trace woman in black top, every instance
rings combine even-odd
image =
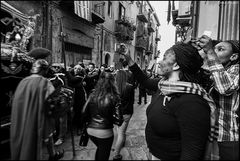
[[[73,109],[74,113],[73,122],[76,126],[77,128],[77,134],[80,135],[80,129],[82,128],[80,123],[81,119],[81,111],[86,101],[87,97],[87,96],[84,85],[84,79],[86,76],[85,69],[80,65],[75,65],[73,71],[73,73],[74,75],[71,74],[71,72],[65,72],[67,77],[68,81],[70,87],[74,88],[74,100]]]
[[[198,84],[199,80],[200,68],[204,62],[195,48],[187,44],[178,44],[173,46],[165,52],[163,60],[158,63],[158,73],[164,78],[160,79],[151,79],[144,75],[143,73],[137,65],[131,58],[129,54],[124,54],[129,64],[129,68],[133,73],[138,82],[150,90],[154,90],[160,94],[154,96],[146,111],[147,117],[147,123],[145,131],[147,144],[149,149],[152,154],[152,159],[175,160],[198,160],[203,159],[206,144],[210,130],[210,125],[213,126],[214,119],[213,114],[215,109],[215,105],[211,98],[207,95],[205,90]]]
[[[126,132],[128,125],[133,113],[134,95],[134,89],[133,85],[127,82],[128,80],[128,76],[126,71],[124,70],[120,70],[116,72],[116,83],[120,94],[121,100],[121,110],[123,115],[123,119],[124,119],[123,123],[117,130],[118,135],[115,147],[115,155],[113,159],[114,160],[121,160],[122,158],[122,156],[120,154],[120,152],[122,148],[124,145],[126,138]]]
[[[113,114],[115,114],[118,116],[114,118],[122,119],[122,115],[120,112],[119,106],[116,105],[120,103],[120,98],[115,82],[116,82],[114,76],[109,72],[102,72],[96,86],[92,93],[90,94],[88,102],[85,113],[85,117],[87,122],[87,131],[90,137],[90,138],[97,147],[95,156],[95,160],[108,160],[110,154],[114,136],[113,133]]]

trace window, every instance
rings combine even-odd
[[[108,1],[108,15],[111,19],[112,15],[112,2],[110,1]]]
[[[74,1],[74,10],[75,14],[79,15],[78,16],[87,20],[90,21],[90,1]]]
[[[125,8],[120,2],[119,4],[119,19],[124,19],[125,17]]]

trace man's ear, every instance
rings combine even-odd
[[[230,58],[231,61],[234,61],[238,59],[239,55],[239,53],[233,53]]]
[[[176,62],[173,64],[173,69],[174,71],[179,70],[180,67],[179,66]]]

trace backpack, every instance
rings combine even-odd
[[[45,104],[46,105],[45,108],[46,115],[49,117],[56,118],[56,119],[61,117],[65,115],[67,112],[71,111],[71,109],[73,105],[73,98],[74,92],[71,88],[63,86],[59,86],[61,87],[56,88],[54,92],[47,97]]]

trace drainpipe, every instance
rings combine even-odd
[[[100,39],[100,35],[97,36],[98,44],[98,53],[100,57],[99,59],[100,59],[99,61],[98,59],[98,65],[101,64],[101,50],[100,52],[101,44]]]
[[[52,9],[53,5],[51,0],[50,2],[49,9],[49,15],[50,23],[49,21],[50,24],[48,32],[49,30],[48,34],[49,32],[48,36],[49,34],[48,39],[48,49],[53,52],[53,53],[57,53],[54,51],[51,50],[53,50],[52,47],[53,35],[52,37],[53,33],[52,35],[53,29],[52,25],[53,27],[53,22]],[[52,58],[48,61],[51,63],[52,63]]]
[[[221,39],[220,38],[220,29],[221,23],[222,9],[222,1],[219,1],[219,12],[218,25],[218,29],[217,40]]]
[[[104,38],[103,31],[103,25],[101,25],[102,32],[101,35],[102,35],[101,39],[101,43],[100,56],[100,67],[102,64],[103,50],[103,42]]]
[[[194,33],[193,31],[193,37],[197,37],[198,26],[199,18],[199,9],[200,3],[199,5],[200,2],[199,1],[195,1],[194,10],[194,25],[193,23],[194,26],[193,27],[194,31],[193,29]]]

